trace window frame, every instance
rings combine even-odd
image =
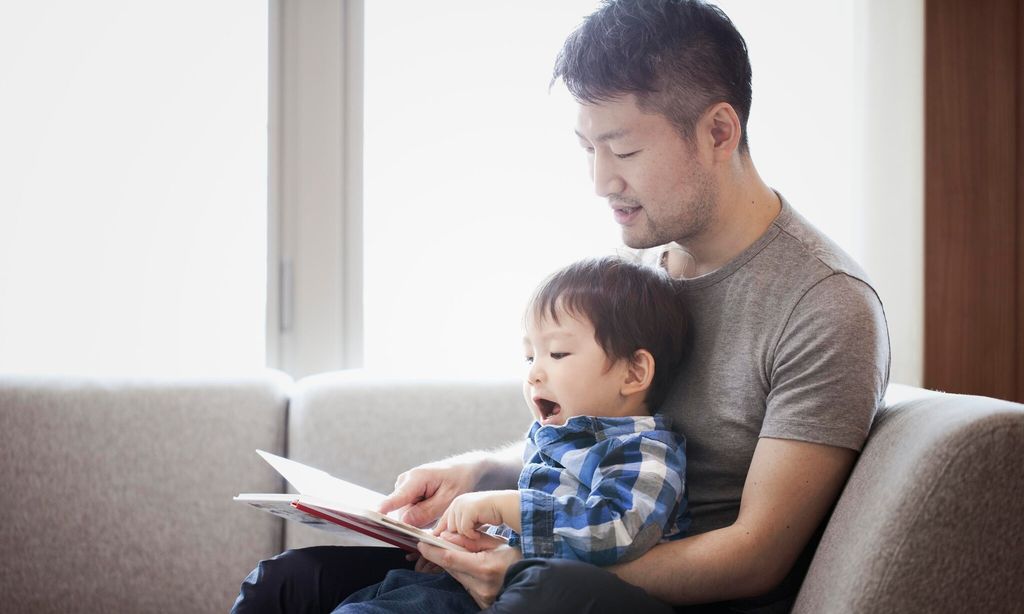
[[[268,221],[267,365],[298,377],[326,371],[361,367],[363,351],[362,131],[363,95],[363,0],[328,2],[309,0],[270,0]]]

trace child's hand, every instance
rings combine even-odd
[[[520,505],[519,492],[515,490],[506,491],[486,491],[463,494],[455,498],[441,517],[433,531],[436,536],[446,531],[458,534],[471,539],[477,539],[482,535],[476,528],[484,524],[496,525],[506,524],[516,529],[520,524]]]

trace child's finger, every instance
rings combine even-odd
[[[436,524],[432,532],[434,536],[440,535],[443,531],[447,530],[448,523],[448,519],[450,514],[450,508],[444,512]]]
[[[475,515],[469,514],[463,514],[458,520],[458,528],[457,532],[462,535],[475,539],[479,534],[476,528],[476,520]]]

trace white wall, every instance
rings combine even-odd
[[[863,52],[859,57],[857,73],[862,91],[859,97],[860,175],[864,181],[859,186],[857,201],[863,208],[863,264],[873,279],[885,305],[892,345],[892,366],[891,381],[920,386],[923,382],[924,320],[924,6],[923,0],[870,0],[862,3],[858,16],[858,40]]]
[[[718,4],[727,12],[747,41],[753,66],[753,104],[749,127],[752,156],[763,178],[786,196],[798,210],[843,247],[866,269],[883,301],[889,325],[892,347],[892,381],[920,385],[923,374],[923,89],[924,19],[923,0],[871,0],[823,2],[819,0],[776,0],[772,2],[721,0]]]

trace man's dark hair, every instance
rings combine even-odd
[[[675,281],[663,270],[609,256],[603,258],[582,260],[561,269],[545,280],[533,295],[526,313],[536,320],[549,319],[558,324],[559,312],[586,319],[594,326],[596,341],[613,362],[622,359],[631,360],[636,350],[645,349],[651,353],[655,363],[654,378],[645,398],[649,410],[653,412],[662,404],[691,347],[691,325],[685,302]]]
[[[606,0],[602,7],[588,17],[566,40],[556,60],[552,83],[561,78],[577,101],[593,104],[610,101],[623,95],[635,94],[641,110],[663,114],[687,140],[692,140],[697,119],[713,104],[725,102],[733,107],[741,123],[740,151],[748,152],[747,123],[752,99],[751,70],[746,43],[729,18],[717,7],[699,0]]]

